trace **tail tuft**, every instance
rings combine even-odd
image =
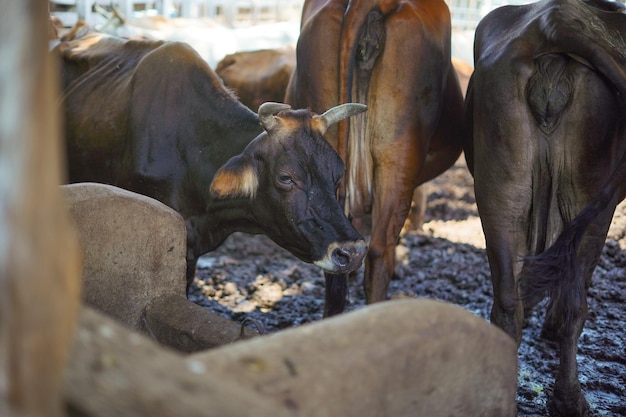
[[[521,297],[525,303],[535,304],[547,296],[554,302],[555,295],[563,292],[564,287],[571,285],[574,279],[577,265],[577,252],[583,237],[589,225],[598,214],[594,207],[588,207],[568,224],[554,244],[541,254],[525,256],[520,278]]]

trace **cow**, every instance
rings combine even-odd
[[[548,407],[552,415],[583,416],[589,410],[578,379],[576,358],[577,342],[587,317],[587,294],[593,271],[599,259],[615,208],[626,194],[626,11],[623,5],[602,0],[545,0],[534,4],[498,8],[486,16],[477,27],[475,37],[475,65],[466,100],[467,127],[471,131],[464,149],[468,166],[474,177],[476,201],[484,232],[494,294],[490,320],[520,343],[524,315],[546,296],[549,300],[541,335],[557,342],[559,363]]]
[[[250,109],[257,109],[264,101],[283,101],[289,81],[295,68],[296,60],[295,48],[288,46],[272,49],[265,49],[246,51],[241,51],[226,55],[215,67],[215,71],[227,87],[233,89],[239,100]],[[473,68],[470,64],[458,58],[452,57],[451,61],[458,78],[463,96],[464,97]]]
[[[354,118],[350,124],[342,122],[325,136],[347,164],[347,172],[337,195],[345,211],[361,231],[366,220],[371,220],[371,232],[363,282],[367,303],[385,300],[395,266],[395,246],[410,207],[414,189],[449,168],[461,154],[464,132],[463,97],[450,57],[451,40],[450,11],[443,0],[420,1],[416,0],[306,0],[303,7],[301,30],[296,49],[296,69],[290,81],[285,101],[297,107],[308,107],[315,111],[348,100],[368,104],[368,113]],[[339,288],[332,313],[341,312],[346,304]],[[347,285],[344,279],[332,278],[338,287]]]
[[[238,52],[226,55],[216,66],[215,71],[227,87],[232,88],[241,102],[251,109],[256,109],[265,101],[283,101],[288,83],[295,66],[295,51],[293,47],[288,46],[281,48]]]
[[[192,282],[198,257],[215,249],[233,232],[262,233],[303,261],[314,263],[330,273],[346,273],[359,267],[366,251],[366,243],[349,222],[335,198],[335,190],[345,168],[339,156],[322,136],[330,125],[367,109],[363,104],[349,103],[334,107],[320,115],[304,109],[294,110],[282,103],[263,103],[256,114],[240,103],[196,52],[187,43],[121,39],[95,32],[91,32],[79,38],[62,43],[53,51],[61,58],[64,118],[69,182],[96,182],[109,184],[154,198],[178,211],[185,220],[188,235],[187,286]]]

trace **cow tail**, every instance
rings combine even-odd
[[[567,224],[553,245],[545,251],[539,254],[525,257],[523,263],[520,280],[522,298],[529,303],[533,304],[547,296],[550,298],[550,303],[565,307],[569,305],[578,305],[583,300],[577,300],[584,294],[583,287],[584,283],[575,281],[579,246],[588,228],[601,212],[605,210],[618,194],[626,176],[626,151],[607,182],[591,202],[571,221]]]
[[[354,98],[352,94],[354,80],[356,56],[360,31],[367,19],[369,13],[374,10],[378,10],[382,15],[386,15],[398,9],[401,0],[351,0],[346,9],[342,24],[339,48],[339,104],[353,102]],[[345,119],[338,124],[338,134],[337,151],[345,162],[350,158],[348,149],[350,132],[349,120]],[[340,203],[345,205],[346,188],[345,181],[340,188],[339,193]]]

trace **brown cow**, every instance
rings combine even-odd
[[[263,102],[272,101],[283,101],[288,83],[295,66],[295,51],[293,47],[284,47],[284,48],[237,52],[225,56],[217,65],[215,71],[227,87],[232,88],[242,103],[251,109],[257,109]]]
[[[542,334],[558,342],[560,361],[549,406],[552,415],[583,416],[589,410],[578,379],[576,357],[577,343],[587,316],[587,291],[604,243],[615,207],[624,198],[626,190],[626,17],[624,5],[600,0],[546,0],[529,5],[502,7],[487,15],[477,27],[475,42],[475,67],[467,98],[467,118],[472,126],[473,140],[466,145],[467,165],[474,174],[476,199],[485,235],[495,298],[490,319],[520,343],[524,311],[547,295],[550,300]]]
[[[327,128],[341,119],[366,110],[363,104],[347,104],[335,107],[318,116],[306,110],[291,110],[286,104],[264,103],[256,114],[237,101],[203,60],[189,45],[177,42],[147,41],[128,41],[92,32],[76,40],[61,43],[56,50],[62,59],[64,120],[70,181],[107,183],[152,197],[177,210],[186,221],[188,236],[188,285],[193,279],[197,257],[216,248],[233,232],[263,233],[305,262],[313,262],[326,271],[345,273],[358,268],[365,254],[366,244],[344,215],[335,198],[336,186],[344,171],[344,163],[322,136]]]
[[[307,0],[304,5],[301,32],[297,47],[297,65],[285,100],[293,105],[320,109],[347,100],[366,103],[369,109],[367,115],[354,118],[350,125],[341,123],[338,130],[329,131],[326,137],[348,165],[346,178],[338,196],[357,225],[371,213],[372,230],[364,277],[364,286],[368,304],[386,299],[388,287],[395,265],[395,245],[410,207],[413,191],[417,186],[435,177],[451,166],[460,154],[463,131],[463,97],[450,59],[450,14],[444,0],[419,1],[415,0]],[[337,301],[329,315],[342,311],[345,302],[341,290],[337,290]],[[345,285],[345,279],[327,276],[327,285]]]
[[[283,101],[289,82],[296,65],[296,50],[290,46],[278,48],[236,52],[225,56],[217,65],[215,71],[227,87],[232,88],[241,102],[252,110],[256,109],[265,101]],[[470,64],[452,56],[451,61],[460,83],[461,90],[464,96],[473,68]]]

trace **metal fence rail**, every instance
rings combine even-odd
[[[103,17],[94,11],[96,5],[106,8],[114,7],[127,19],[147,14],[158,15],[169,17],[198,18],[206,17],[214,19],[228,26],[244,23],[253,24],[264,22],[278,22],[299,17],[304,0],[150,0],[116,0],[112,1],[94,0],[49,0],[51,13],[59,18],[67,26],[71,26],[80,18],[91,24],[102,23]]]
[[[274,22],[292,19],[299,19],[300,13],[304,0],[108,0],[49,0],[52,13],[61,19],[66,26],[72,26],[79,17],[91,24],[102,23],[103,17],[93,11],[96,4],[106,7],[115,6],[123,16],[129,19],[142,14],[156,14],[168,17],[198,18],[203,17],[212,18],[228,26],[233,26],[237,24],[256,24],[262,22]],[[445,0],[451,10],[452,26],[453,30],[460,31],[473,31],[480,20],[490,11],[498,7],[508,4],[522,4],[529,3],[535,0]]]
[[[484,16],[492,10],[498,7],[506,5],[519,5],[533,2],[535,0],[446,0],[451,12],[452,28],[457,31],[473,31]]]

